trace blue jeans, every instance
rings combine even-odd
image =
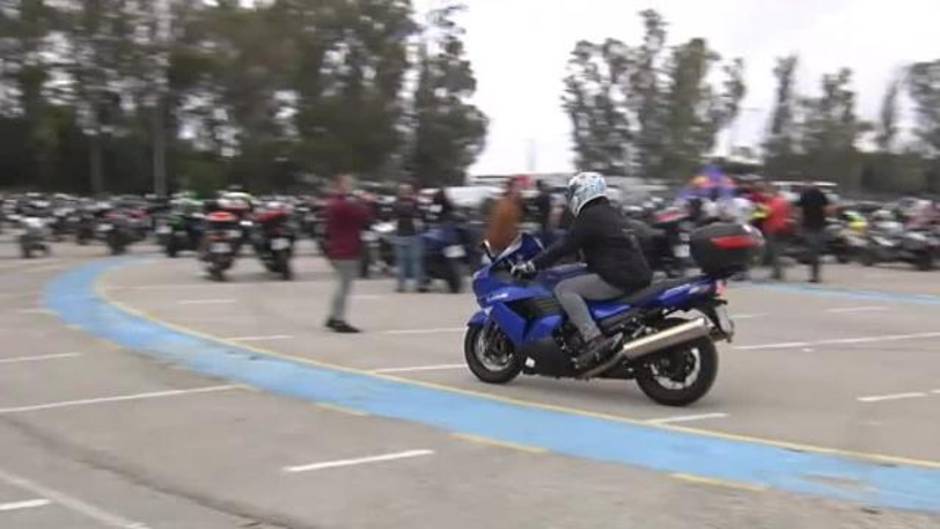
[[[399,290],[404,290],[406,280],[410,278],[415,280],[416,287],[422,286],[424,279],[423,260],[424,254],[422,240],[420,236],[416,235],[414,236],[398,236],[394,247],[396,260],[398,285]]]

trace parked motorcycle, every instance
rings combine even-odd
[[[871,266],[885,262],[903,262],[911,264],[919,270],[929,271],[934,268],[936,259],[940,256],[940,239],[932,232],[928,230],[908,230],[899,222],[890,221],[875,223],[869,230],[865,245],[861,255],[861,261],[864,266]]]
[[[36,252],[41,252],[46,256],[51,255],[51,250],[50,246],[47,242],[48,228],[44,219],[36,216],[17,216],[19,227],[19,232],[17,239],[22,257],[28,259],[33,257]]]
[[[460,293],[463,289],[464,277],[469,258],[472,254],[467,250],[468,244],[472,244],[468,232],[454,223],[445,223],[433,227],[421,234],[424,253],[424,269],[426,282],[436,279],[445,281],[451,293]]]
[[[289,222],[290,218],[288,212],[281,210],[263,212],[257,216],[255,224],[257,229],[253,237],[253,243],[254,251],[268,271],[279,274],[283,280],[289,280],[293,278],[293,273],[290,260],[293,254],[293,247],[295,236]]]
[[[98,238],[104,241],[112,255],[120,255],[125,253],[128,247],[136,238],[133,228],[129,219],[125,213],[118,211],[110,211],[104,215],[97,225],[96,230]]]
[[[240,243],[241,231],[239,227],[239,220],[237,216],[229,212],[223,211],[215,211],[206,215],[205,233],[201,247],[201,258],[209,275],[215,281],[225,281],[225,272],[233,265],[236,254],[236,245]]]
[[[203,216],[199,213],[186,214],[180,213],[172,213],[163,222],[159,223],[156,230],[158,241],[162,242],[165,254],[171,258],[175,258],[180,251],[197,251],[202,237],[202,228]]]
[[[93,212],[87,209],[82,209],[76,212],[77,219],[75,227],[75,236],[77,244],[83,246],[88,244],[88,242],[94,239],[95,235],[97,220]]]
[[[718,359],[715,341],[732,339],[735,329],[721,297],[724,280],[746,269],[764,241],[754,227],[734,224],[716,224],[695,231],[690,239],[691,255],[704,274],[693,277],[662,281],[636,293],[613,300],[589,302],[591,313],[604,335],[621,337],[611,356],[582,362],[579,358],[584,344],[577,330],[568,320],[552,293],[556,284],[564,279],[586,273],[584,265],[571,265],[543,271],[532,281],[515,279],[509,274],[513,264],[533,258],[542,247],[531,235],[524,234],[498,256],[490,255],[492,262],[474,274],[473,289],[481,309],[470,318],[465,338],[465,358],[469,368],[479,380],[489,383],[508,383],[520,374],[582,379],[602,378],[635,379],[643,392],[653,400],[664,405],[683,406],[695,402],[708,392],[717,375]],[[698,312],[701,316],[688,318],[678,316],[687,312]]]
[[[650,255],[650,263],[654,270],[662,270],[669,278],[683,277],[691,264],[689,243],[690,235],[694,225],[687,213],[677,210],[668,210],[654,216],[652,226],[654,235],[651,242]]]
[[[374,223],[361,233],[363,248],[360,264],[360,277],[365,279],[371,276],[374,269],[378,268],[380,272],[389,272],[395,264],[394,247],[395,223],[391,221]]]

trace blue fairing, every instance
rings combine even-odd
[[[467,323],[467,326],[481,326],[485,324],[487,319],[487,315],[485,311],[481,310],[473,314]]]
[[[542,318],[531,323],[525,337],[525,341],[529,342],[551,337],[554,330],[560,326],[565,321],[562,315],[551,315]]]

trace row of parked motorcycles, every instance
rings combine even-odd
[[[121,207],[108,203],[91,203],[57,204],[44,200],[5,201],[0,208],[0,224],[11,228],[23,258],[29,259],[39,255],[51,255],[51,242],[60,242],[72,237],[80,245],[86,245],[95,240],[101,241],[108,247],[111,254],[116,255],[124,253],[129,245],[145,238],[149,230],[145,212],[133,208]]]
[[[156,238],[167,257],[175,258],[182,252],[195,252],[211,279],[223,281],[245,247],[250,247],[266,269],[284,280],[293,279],[293,270],[291,264],[297,232],[292,212],[280,206],[266,208],[259,211],[252,211],[246,202],[228,203],[220,200],[183,207],[172,208],[157,218]]]
[[[923,271],[933,270],[940,259],[940,223],[915,224],[905,220],[900,213],[884,209],[871,211],[867,215],[848,207],[840,207],[828,220],[823,232],[823,254],[840,263],[857,262],[866,266],[893,263],[904,263]],[[669,277],[682,277],[693,264],[689,254],[689,235],[698,227],[718,219],[694,220],[684,211],[678,208],[654,209],[631,208],[626,213],[634,221],[636,231],[644,235],[645,249],[652,268],[662,271]],[[808,245],[800,230],[794,229],[782,239],[784,254],[790,261],[806,264],[809,259]],[[760,228],[762,218],[756,214],[752,224]]]

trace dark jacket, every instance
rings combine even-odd
[[[536,257],[533,262],[537,268],[542,269],[549,266],[564,256],[580,251],[583,255],[589,271],[597,274],[608,283],[630,292],[646,287],[651,283],[652,273],[633,232],[622,215],[606,199],[600,198],[585,205],[578,216],[574,218],[571,228],[563,237]]]
[[[367,225],[371,217],[370,208],[356,200],[344,195],[337,195],[330,199],[326,206],[325,222],[326,234],[326,254],[329,259],[336,260],[358,259],[362,249],[361,232]]]
[[[417,234],[418,230],[418,225],[421,219],[421,212],[418,206],[416,199],[399,197],[394,206],[394,212],[397,224],[396,233],[399,236],[413,236]]]

